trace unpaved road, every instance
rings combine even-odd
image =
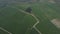
[[[12,34],[12,33],[1,27],[0,26],[1,31],[2,29],[3,31],[9,33],[7,34]]]

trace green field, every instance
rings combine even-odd
[[[32,26],[35,22],[34,18],[32,16],[25,14],[14,8],[8,7],[6,8],[5,8],[1,10],[0,11],[1,14],[0,17],[1,15],[0,20],[0,27],[1,27],[7,30],[13,34],[26,34],[24,33],[28,30],[27,29],[32,27]],[[1,34],[3,34],[2,32]],[[5,33],[4,32],[4,34],[5,34]],[[7,32],[7,34],[8,34],[8,33]]]
[[[59,18],[60,20],[60,9],[59,11],[60,7],[55,4],[46,4],[38,3],[34,3],[32,4],[20,4],[10,5],[10,7],[5,7],[7,8],[0,9],[0,27],[1,27],[7,30],[13,34],[38,34],[38,32],[33,28],[32,30],[31,27],[34,26],[32,25],[36,23],[36,20],[30,15],[23,13],[20,11],[18,9],[20,9],[24,10],[28,7],[31,6],[33,10],[32,9],[32,13],[34,13],[39,20],[40,22],[36,27],[40,30],[42,34],[60,34],[60,29],[59,29],[53,24],[52,24],[50,20],[55,18]],[[3,33],[3,32],[2,30],[0,34],[1,34],[9,34],[5,32]],[[15,8],[11,8],[13,7],[17,7]],[[16,8],[17,8],[19,8],[17,9]]]
[[[39,4],[37,5],[36,6],[35,5],[33,6],[33,13],[35,13],[36,15],[39,18],[40,22],[37,26],[38,29],[42,32],[42,34],[60,34],[60,29],[56,28],[56,26],[54,25],[50,21],[51,19],[54,19],[54,18],[60,18],[60,16],[59,16],[59,10],[56,9],[57,6],[55,6],[51,4],[51,6],[47,4],[45,5],[43,4],[43,5],[39,5]],[[35,7],[34,6],[35,6]],[[59,8],[58,8],[59,9]]]

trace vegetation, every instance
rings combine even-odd
[[[40,22],[36,27],[40,30],[42,34],[60,34],[60,29],[59,29],[54,25],[52,24],[50,20],[54,19],[55,18],[60,18],[60,9],[59,11],[60,7],[58,5],[54,4],[48,4],[39,3],[35,3],[31,4],[20,4],[10,5],[10,7],[5,7],[7,8],[0,9],[0,27],[2,27],[10,32],[14,34],[38,34],[37,30],[36,32],[35,29],[30,28],[33,26],[34,23],[35,25],[36,21],[31,15],[26,15],[28,14],[22,13],[21,11],[17,10],[20,9],[24,10],[30,6],[32,7],[32,13],[36,15],[36,16],[39,20]],[[16,8],[12,8],[12,7],[16,7]],[[17,7],[18,9],[16,9]],[[2,34],[1,32],[0,34]],[[5,34],[4,32],[3,34]]]
[[[42,33],[43,34],[60,34],[60,30],[57,28],[56,27],[56,26],[51,23],[51,19],[58,18],[60,18],[59,13],[58,14],[59,11],[59,9],[58,7],[59,6],[51,5],[53,4],[49,5],[47,4],[43,5],[45,4],[39,4],[41,5],[38,4],[36,5],[34,5],[33,8],[33,13],[36,14],[37,17],[39,18],[40,22],[37,26],[37,27]],[[58,10],[57,12],[56,10]],[[56,8],[58,8],[57,9]]]
[[[60,18],[59,13],[60,10],[59,9],[60,7],[58,5],[54,4],[44,4],[38,3],[40,4],[35,3],[37,4],[32,4],[33,13],[39,18],[40,22],[37,26],[37,27],[42,33],[43,34],[60,34],[60,29],[56,28],[57,27],[53,24],[52,24],[50,20],[54,19],[55,18]]]
[[[0,19],[0,27],[1,27],[7,30],[13,34],[26,34],[24,33],[28,30],[27,29],[32,27],[35,22],[35,20],[32,16],[25,14],[14,8],[8,7],[6,8],[5,8],[1,10],[0,11],[1,14],[0,15],[1,16]],[[5,33],[4,32],[4,34],[5,34]]]

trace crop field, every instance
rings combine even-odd
[[[37,26],[38,30],[39,28],[42,33],[43,34],[60,34],[60,29],[59,29],[53,24],[52,24],[50,20],[56,18],[60,18],[59,13],[60,9],[59,11],[59,7],[52,4],[48,5],[49,4],[43,5],[45,4],[41,5],[37,4],[34,5],[35,4],[32,5],[33,9],[33,13],[39,18],[40,22]]]
[[[35,18],[32,16],[28,14],[26,14],[22,12],[19,10],[18,10],[19,9],[23,10],[23,11],[30,6],[32,7],[32,13],[36,16],[39,21],[39,22],[35,27],[43,34],[60,34],[60,29],[58,29],[55,25],[51,23],[51,20],[56,18],[60,19],[60,9],[59,11],[60,7],[54,4],[44,4],[38,3],[34,3],[32,4],[19,4],[11,5],[7,7],[0,9],[0,27],[1,27],[0,30],[0,34],[10,34],[8,33],[9,32],[11,33],[14,34],[39,34],[38,30],[37,32],[33,27],[32,29],[33,26],[36,22]],[[7,31],[3,31],[6,30],[8,31],[8,32],[5,32]],[[3,30],[1,28],[5,29]],[[15,8],[11,8],[14,7],[15,7]],[[17,9],[16,8],[17,8],[19,8]]]
[[[35,7],[33,9],[34,12],[38,18],[39,18],[40,22],[37,26],[37,27],[41,32],[43,34],[60,34],[60,30],[57,28],[56,27],[54,24],[52,24],[50,20],[56,18],[60,18],[59,13],[59,9],[57,12],[57,9],[55,9],[57,6],[50,5],[52,6],[48,5],[39,5],[39,3],[36,7],[34,4]]]
[[[1,14],[0,15],[1,17],[0,17],[0,27],[1,27],[12,33],[12,34],[25,34],[26,31],[27,31],[28,28],[31,28],[32,26],[35,22],[34,18],[32,16],[25,14],[14,8],[8,7],[1,10],[0,11]],[[10,34],[4,31],[4,30],[1,30],[4,31],[4,32],[0,33],[0,34],[5,34],[5,33]],[[5,32],[5,33],[4,32]]]

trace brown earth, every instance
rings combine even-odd
[[[60,28],[60,20],[58,19],[54,19],[50,21],[58,28]]]

